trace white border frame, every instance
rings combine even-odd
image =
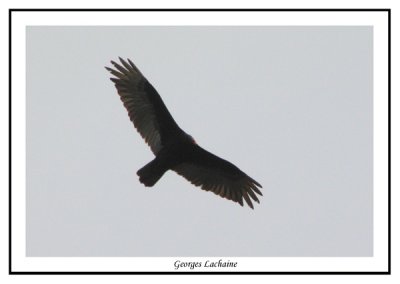
[[[26,26],[37,25],[63,25],[70,26],[91,25],[115,26],[150,25],[238,25],[296,26],[315,25],[363,25],[374,26],[374,80],[373,84],[374,98],[374,145],[374,217],[374,257],[239,257],[230,257],[229,261],[238,262],[237,268],[209,268],[181,269],[177,271],[206,272],[303,272],[387,272],[388,264],[388,119],[388,12],[360,11],[308,11],[268,11],[248,12],[244,11],[230,12],[149,12],[132,11],[118,12],[66,12],[62,11],[52,12],[12,12],[12,83],[12,177],[12,255],[11,272],[52,272],[56,271],[67,272],[174,272],[174,262],[178,259],[182,261],[217,261],[221,258],[192,257],[188,258],[166,257],[102,257],[26,257],[25,226],[26,145],[25,118],[26,120],[25,75],[26,49],[25,34]]]

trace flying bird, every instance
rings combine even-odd
[[[115,69],[105,67],[114,77],[110,78],[114,83],[121,100],[128,112],[129,117],[137,130],[149,146],[155,157],[152,161],[147,164],[137,172],[140,182],[149,187],[153,186],[163,175],[167,170],[173,170],[193,184],[206,191],[211,191],[220,196],[238,203],[243,207],[243,198],[248,206],[254,209],[252,201],[259,202],[256,194],[261,195],[261,185],[233,164],[207,151],[198,145],[193,138],[182,130],[177,124],[166,107],[157,91],[136,66],[128,59],[119,58],[121,63],[111,62]]]

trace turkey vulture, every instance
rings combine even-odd
[[[115,85],[120,98],[128,112],[129,117],[137,130],[152,150],[155,158],[137,172],[140,182],[149,187],[153,186],[163,175],[166,171],[171,169],[196,186],[200,186],[202,190],[211,191],[220,196],[238,203],[243,207],[243,198],[253,210],[252,200],[259,202],[256,193],[262,195],[260,189],[261,185],[230,162],[220,158],[200,147],[191,136],[185,133],[177,124],[166,107],[157,91],[129,59],[125,61],[120,57],[120,64],[111,61],[114,69],[105,67],[114,77],[110,79]]]

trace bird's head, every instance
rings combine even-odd
[[[197,144],[195,140],[191,135],[187,134],[186,135],[189,141],[193,144]]]

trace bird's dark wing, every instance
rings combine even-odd
[[[156,154],[159,152],[169,139],[173,138],[177,133],[181,131],[169,112],[158,93],[155,89],[142,74],[129,58],[127,62],[119,57],[121,64],[111,61],[115,69],[105,68],[115,77],[110,79],[115,83],[115,85],[122,102],[127,110],[129,116],[135,127],[150,147],[153,153]]]
[[[247,175],[234,165],[228,161],[224,160],[196,145],[194,145],[193,154],[189,155],[187,161],[174,167],[173,170],[196,186],[200,186],[204,190],[211,191],[220,196],[238,203],[243,207],[243,198],[249,206],[253,209],[253,205],[251,199],[259,203],[256,193],[262,196],[262,194],[259,188],[263,187],[256,181]]]

